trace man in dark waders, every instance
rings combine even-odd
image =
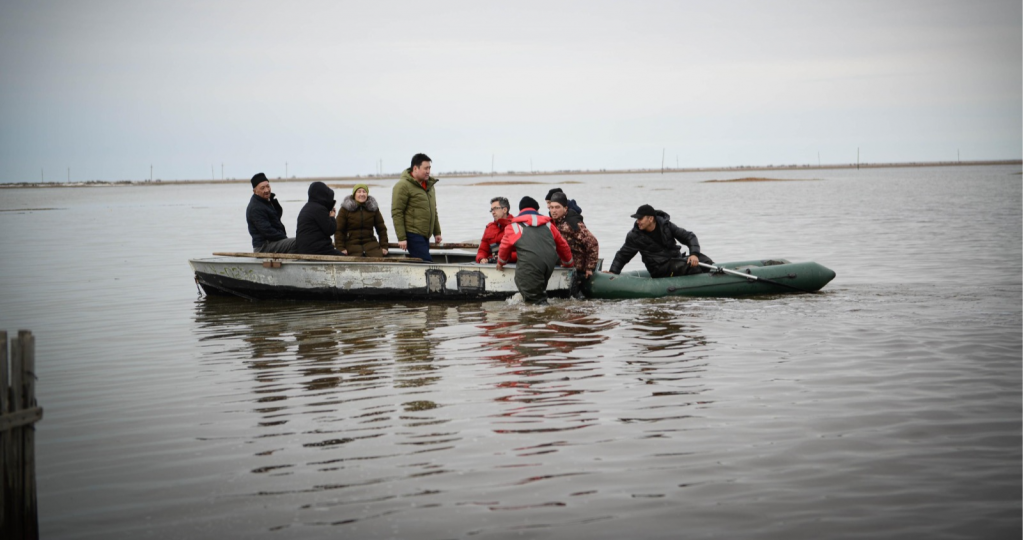
[[[699,263],[713,264],[712,260],[702,253],[696,235],[672,223],[668,214],[644,203],[631,217],[637,220],[632,230],[627,234],[624,244],[616,254],[608,272],[614,274],[619,274],[624,266],[639,252],[643,262],[652,278],[670,277],[707,272]],[[681,255],[681,249],[676,240],[688,247],[689,255],[685,260]]]
[[[517,253],[517,258],[514,281],[525,302],[532,304],[547,304],[547,285],[556,265],[560,262],[565,267],[574,266],[570,247],[549,218],[538,213],[539,204],[532,197],[524,197],[519,204],[520,213],[506,228],[498,251],[496,269],[501,270],[509,261],[513,247]]]

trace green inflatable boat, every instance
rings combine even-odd
[[[590,298],[601,299],[618,299],[649,298],[669,296],[732,297],[818,291],[835,277],[835,272],[815,262],[792,263],[784,259],[730,262],[713,265],[704,265],[711,271],[701,274],[664,278],[651,278],[646,270],[625,272],[619,275],[597,272],[583,284],[583,294]]]

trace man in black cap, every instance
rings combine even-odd
[[[565,268],[573,265],[572,250],[548,217],[541,215],[537,212],[539,205],[535,199],[528,197],[523,197],[519,205],[520,213],[505,229],[498,252],[496,268],[501,271],[510,261],[512,249],[516,250],[517,257],[514,281],[525,302],[533,304],[547,304],[546,290],[548,282],[554,271],[555,266],[559,261]]]
[[[650,204],[643,204],[631,217],[637,220],[632,230],[627,234],[624,245],[616,254],[608,272],[618,275],[624,266],[639,252],[650,276],[655,278],[676,276],[706,272],[698,263],[713,264],[712,260],[702,253],[696,235],[672,223],[668,214],[659,210],[655,210]],[[688,247],[689,255],[686,259],[682,259],[680,246],[676,244],[677,240]]]
[[[249,232],[252,238],[253,251],[257,253],[295,253],[295,238],[288,238],[285,227],[281,220],[283,210],[275,195],[271,191],[270,182],[262,171],[252,177],[251,182],[253,189],[253,194],[246,210],[246,218]]]

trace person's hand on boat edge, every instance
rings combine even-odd
[[[400,249],[407,251],[407,241],[399,241],[398,244]]]
[[[504,266],[500,262],[496,262],[496,269],[500,271],[502,271],[504,270]]]
[[[434,236],[436,245],[437,244],[441,244],[442,242],[442,236],[439,234]]]
[[[690,255],[688,259],[687,258],[688,266],[692,267],[696,267],[699,263],[699,258],[695,255]]]

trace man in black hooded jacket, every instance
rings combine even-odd
[[[676,276],[706,272],[698,263],[713,264],[712,260],[702,253],[696,235],[672,223],[668,214],[645,203],[631,217],[637,220],[634,227],[627,235],[624,245],[616,254],[608,273],[619,274],[624,266],[639,252],[650,276],[655,278]],[[681,249],[676,240],[689,247],[689,255],[685,260],[681,256]]]
[[[334,191],[321,181],[311,183],[308,189],[308,200],[301,210],[297,218],[296,239],[296,253],[303,254],[330,255],[344,255],[334,247],[333,236],[336,230]]]

